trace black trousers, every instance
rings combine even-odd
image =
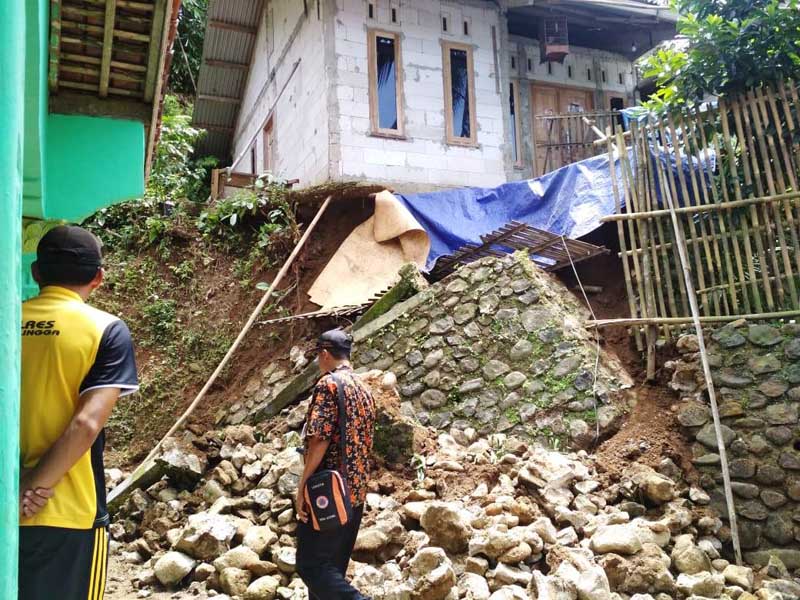
[[[297,554],[296,561],[298,573],[308,588],[310,600],[365,600],[365,596],[361,595],[346,579],[346,574],[363,515],[363,505],[353,507],[353,518],[349,524],[335,531],[321,532],[314,531],[310,524],[299,522],[297,532]]]
[[[105,527],[83,530],[38,526],[19,527],[19,600],[102,600],[105,590],[109,539]]]

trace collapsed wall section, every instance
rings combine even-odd
[[[770,552],[777,553],[790,568],[800,568],[800,524],[800,447],[798,410],[800,406],[800,324],[752,324],[742,320],[715,330],[706,338],[722,424],[722,435],[727,450],[741,544],[748,563],[765,564]],[[677,342],[682,357],[668,365],[674,370],[671,386],[681,393],[682,401],[678,413],[678,419],[693,441],[694,464],[700,473],[700,484],[710,493],[712,505],[722,516],[727,517],[717,443],[695,336],[685,336]]]
[[[599,434],[609,433],[623,411],[621,389],[631,385],[625,370],[598,346],[582,325],[588,313],[556,278],[534,266],[525,256],[517,255],[504,258],[488,257],[466,266],[423,292],[428,298],[393,321],[357,340],[353,357],[356,367],[392,371],[397,377],[404,413],[439,429],[474,429],[481,435],[503,432],[554,444],[590,445]]]

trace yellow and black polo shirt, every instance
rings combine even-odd
[[[133,344],[128,328],[119,318],[85,304],[78,294],[59,286],[46,286],[38,296],[24,303],[22,307],[22,358],[20,446],[22,467],[33,468],[42,456],[64,432],[77,410],[81,394],[93,389],[104,387],[120,388],[122,396],[139,389]],[[92,447],[70,470],[54,489],[54,495],[43,509],[33,517],[21,521],[21,526],[44,526],[74,529],[88,529],[108,524],[104,479],[103,452],[105,437],[103,431]]]

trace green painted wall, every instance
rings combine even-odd
[[[144,192],[144,172],[145,138],[144,125],[140,122],[106,118],[50,114],[47,122],[46,165],[47,175],[45,188],[44,217],[54,219],[62,219],[79,222],[99,209],[120,201],[141,197]]]
[[[46,137],[48,88],[47,83],[48,56],[47,51],[49,28],[49,2],[45,0],[28,0],[23,3],[25,10],[25,34],[24,38],[25,58],[25,123],[23,173],[24,177],[23,200],[23,211],[27,216],[42,217],[42,200],[44,193],[46,170],[44,166],[45,145],[40,142]],[[0,51],[4,51],[5,41],[0,41]],[[7,5],[11,0],[2,0]]]
[[[0,143],[0,252],[0,309],[4,317],[0,320],[0,466],[0,539],[3,546],[0,550],[0,598],[13,599],[17,597],[18,517],[19,414],[20,320],[20,279],[23,124],[25,49],[25,3],[15,0],[0,0],[0,82]]]

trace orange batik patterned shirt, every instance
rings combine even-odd
[[[370,391],[355,375],[349,366],[342,366],[334,370],[344,388],[344,397],[347,414],[345,447],[346,461],[346,477],[352,504],[357,507],[365,501],[370,470],[370,456],[373,444],[373,437],[376,414],[375,403]],[[314,390],[306,422],[306,439],[312,436],[331,441],[318,470],[340,470],[340,436],[339,415],[336,382],[329,373],[319,380]]]

